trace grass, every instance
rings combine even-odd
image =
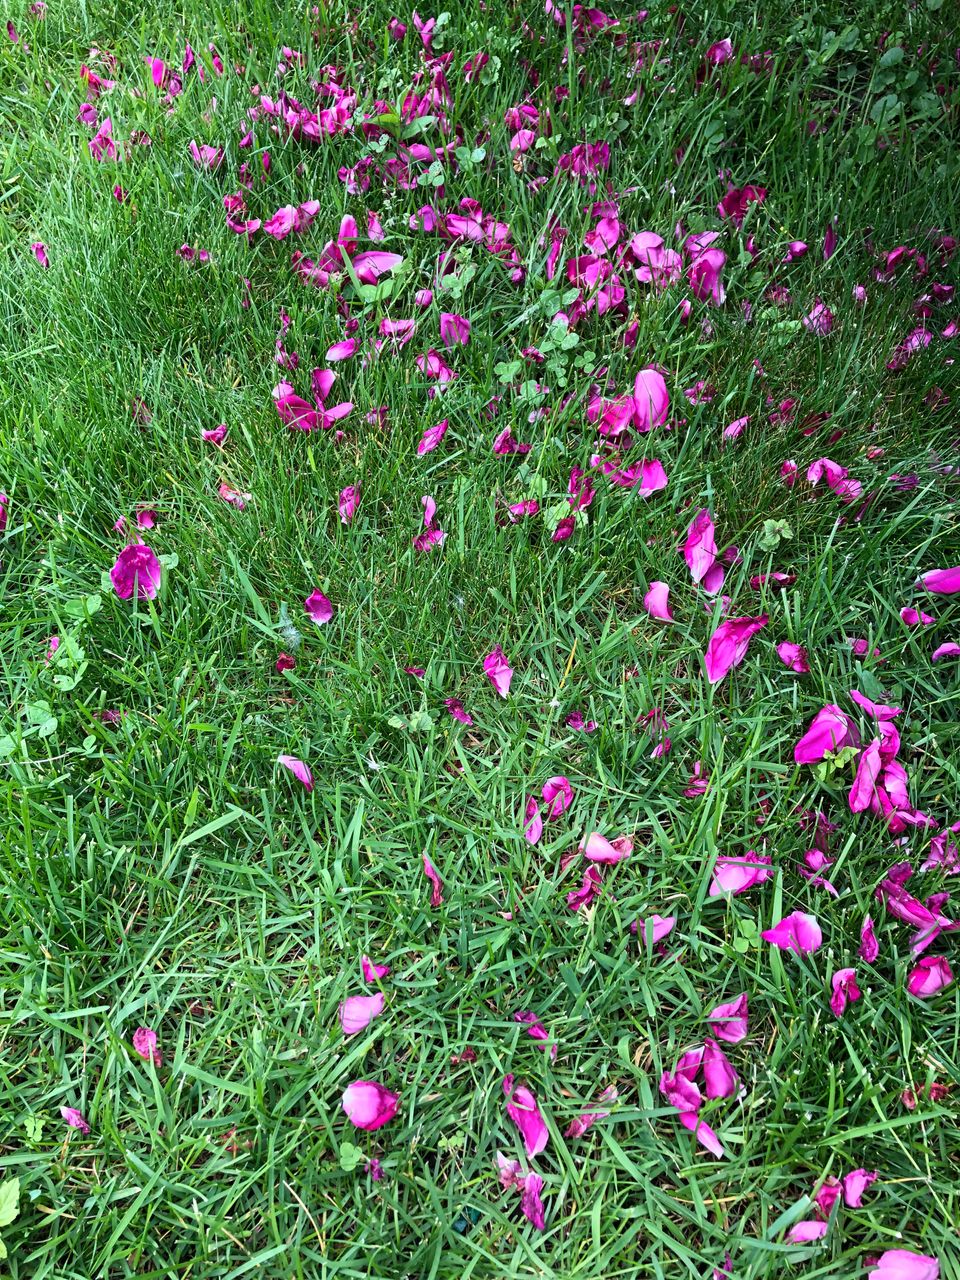
[[[0,1173],[20,1181],[19,1215],[0,1230],[14,1280],[114,1277],[703,1277],[730,1251],[736,1277],[858,1277],[884,1248],[935,1254],[944,1280],[960,1278],[957,1097],[903,1107],[903,1088],[955,1082],[960,1061],[958,984],[925,1001],[907,995],[908,933],[872,897],[891,862],[926,857],[930,834],[910,830],[902,847],[877,817],[848,812],[850,767],[822,782],[792,752],[815,711],[855,689],[896,702],[912,803],[945,825],[958,819],[957,663],[929,661],[936,644],[959,638],[957,604],[914,592],[917,573],[958,563],[955,344],[938,336],[957,306],[937,306],[933,341],[898,373],[885,367],[932,281],[957,284],[957,258],[941,265],[930,229],[956,234],[958,68],[947,5],[745,6],[718,2],[587,36],[527,3],[456,6],[434,43],[454,52],[447,117],[472,156],[443,166],[443,185],[348,194],[337,170],[385,154],[357,129],[311,146],[257,127],[253,149],[237,149],[254,83],[275,94],[283,45],[305,53],[281,83],[313,106],[309,80],[334,63],[367,111],[375,98],[399,105],[424,61],[416,29],[392,43],[383,3],[282,10],[251,0],[187,15],[167,0],[13,13],[21,40],[1,48],[3,157],[0,239],[0,487],[10,496],[0,546],[3,701],[0,728]],[[581,321],[578,345],[546,365],[503,372],[526,346],[544,346],[564,282],[544,278],[552,219],[568,229],[568,255],[593,225],[590,193],[552,170],[576,142],[606,139],[624,232],[721,229],[728,302],[678,320],[682,284],[657,295],[625,273],[625,312]],[[294,247],[316,258],[345,213],[373,209],[405,262],[393,298],[351,303],[365,344],[383,316],[419,315],[419,334],[398,352],[341,365],[334,397],[355,402],[342,438],[284,430],[269,393],[283,375],[302,393],[343,329],[335,292],[305,287],[289,268]],[[651,362],[666,370],[673,425],[648,437],[670,484],[647,499],[605,481],[569,542],[551,542],[549,514],[597,447],[585,403],[600,368],[621,392]],[[729,1050],[745,1094],[705,1105],[728,1159],[697,1148],[659,1092],[660,1073],[705,1036],[705,1013],[743,990],[750,994],[750,1038]],[[706,611],[677,548],[703,505],[742,559],[727,571],[733,614],[770,613],[744,664],[711,687],[701,657],[720,610]],[[433,282],[440,240],[409,229],[410,214],[427,202],[449,213],[466,196],[509,225],[526,279],[477,246],[456,249],[460,287],[417,313],[413,293]],[[531,1085],[552,1138],[538,1161],[548,1222],[538,1233],[497,1183],[495,1152],[524,1156],[500,1088],[508,1071]],[[113,521],[147,505],[159,514],[145,538],[166,563],[158,600],[120,601],[106,576],[124,542]],[[114,164],[90,159],[79,69],[93,45],[117,56],[116,87],[97,104],[119,140],[146,129],[153,142]],[[227,230],[221,201],[247,160],[249,217],[315,197],[321,210],[308,233],[280,243]],[[566,909],[583,867],[560,862],[588,831],[633,832],[637,846],[590,910]],[[820,1180],[860,1166],[880,1171],[859,1210],[842,1206],[823,1243],[784,1243]],[[363,1035],[342,1037],[337,1004],[359,991],[361,953],[390,964],[386,1012]],[[377,1134],[351,1129],[338,1104],[347,1082],[375,1078],[402,1094],[400,1115]],[[773,855],[773,879],[731,901],[706,898],[714,856],[752,848]],[[441,308],[470,317],[472,342],[445,354],[459,377],[433,400],[413,357],[435,345]],[[828,814],[836,900],[798,876],[804,808]],[[574,806],[532,847],[522,837],[525,798],[558,772],[571,778]],[[553,115],[553,135],[515,171],[503,112],[527,100]],[[804,958],[773,951],[758,933],[795,909],[817,913],[825,946]],[[877,496],[861,517],[802,474],[827,454]],[[206,65],[167,110],[142,59],[149,53],[179,67],[186,38]],[[740,230],[716,216],[724,172],[768,189]],[[931,274],[878,283],[873,269],[899,243],[926,253]],[[855,963],[864,996],[838,1021],[827,1006],[831,973]],[[678,918],[665,955],[637,943],[628,925],[655,912]],[[583,1139],[564,1139],[562,1129],[612,1084],[620,1099]],[[509,699],[498,699],[481,667],[498,643],[516,670]],[[417,554],[422,494],[434,495],[445,545]],[[676,625],[651,621],[641,602],[651,580],[669,581]],[[706,47],[728,35],[738,56],[694,89]],[[164,1065],[141,1062],[130,1042],[140,1024],[158,1029]],[[273,361],[281,307],[301,366],[286,375]],[[835,330],[820,339],[798,323],[820,297],[834,310]],[[792,675],[774,653],[783,638],[807,646],[811,674]],[[195,169],[190,139],[227,148],[220,176]],[[560,1047],[555,1062],[513,1017],[532,1009]],[[494,504],[536,497],[542,514],[501,527]],[[300,603],[317,587],[334,601],[333,622],[316,628]],[[307,760],[317,783],[309,794],[275,763],[282,752]],[[865,911],[878,920],[879,960],[856,961]],[[658,707],[670,723],[668,756],[636,721]],[[531,453],[496,457],[490,441],[507,424]],[[416,441],[443,416],[451,423],[441,448],[420,458]],[[442,874],[446,902],[431,909],[422,852]],[[916,602],[937,616],[932,628],[906,628],[898,610]],[[552,388],[538,421],[520,382],[538,378]],[[360,484],[357,518],[341,525],[336,495]],[[466,84],[459,68],[483,48],[490,70]],[[799,401],[793,421],[771,423],[769,399]],[[242,512],[217,497],[221,481],[253,496]],[[795,572],[788,587],[751,589],[751,576]],[[81,1109],[92,1133],[65,1128],[60,1106]],[[711,784],[701,797],[683,794],[699,762]],[[182,243],[210,250],[209,265],[178,260]],[[231,431],[222,451],[199,438],[220,421]],[[461,727],[443,708],[461,697],[475,722]],[[836,215],[840,244],[825,262],[822,234]],[[716,388],[709,404],[682,396],[700,378]],[[952,886],[934,871],[917,877],[924,895]],[[749,413],[747,433],[724,445],[723,427]],[[769,520],[787,521],[792,537],[770,546]],[[774,278],[793,294],[781,308],[765,297]],[[591,735],[567,727],[573,710],[599,724]],[[811,246],[797,263],[780,263],[791,239]],[[277,653],[296,647],[296,670],[276,673]],[[635,71],[636,40],[661,43]],[[793,489],[779,478],[787,457],[801,468]],[[760,75],[738,57],[771,51]],[[352,1147],[383,1164],[375,1183]],[[229,70],[213,74],[211,40]]]

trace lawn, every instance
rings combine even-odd
[[[615,5],[466,0],[445,12],[368,2],[290,6],[15,0],[0,53],[0,592],[0,988],[0,1273],[17,1280],[476,1277],[960,1280],[960,985],[958,981],[960,571],[958,334],[960,42],[948,3]]]

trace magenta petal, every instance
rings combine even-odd
[[[835,753],[844,746],[857,741],[856,729],[852,720],[834,704],[828,704],[818,712],[807,731],[795,745],[794,756],[796,764],[806,764],[818,762],[823,759],[828,751]]]
[[[403,258],[398,254],[378,250],[357,254],[352,260],[352,265],[357,277],[361,284],[376,284],[380,276],[393,270],[403,262]]]
[[[521,1199],[521,1208],[524,1215],[537,1230],[545,1230],[545,1220],[544,1209],[540,1195],[543,1185],[543,1179],[538,1174],[531,1172],[525,1175]]]
[[[880,1257],[875,1268],[870,1270],[867,1280],[939,1280],[940,1274],[939,1261],[934,1257],[918,1254],[909,1250],[895,1249],[885,1251]]]
[[[686,541],[684,547],[684,556],[694,582],[699,584],[716,562],[717,554],[714,524],[707,509],[701,509],[688,528]]]
[[[493,651],[484,658],[483,665],[485,672],[499,695],[504,699],[508,696],[514,671],[510,666],[501,647],[497,646]]]
[[[833,1013],[838,1018],[842,1016],[848,1004],[860,999],[861,993],[856,981],[856,972],[854,968],[844,968],[835,972],[831,979],[832,994],[830,1000],[830,1006]]]
[[[162,570],[158,559],[150,547],[140,542],[126,546],[121,552],[109,574],[117,596],[121,599],[130,599],[135,593],[138,599],[155,599],[160,586]]]
[[[307,791],[313,791],[314,781],[312,772],[307,764],[298,758],[288,755],[280,755],[277,762],[290,771],[303,785]]]
[[[822,932],[816,918],[812,915],[796,911],[781,919],[773,928],[761,932],[762,938],[781,949],[805,953],[816,951],[822,943]]]
[[[79,1109],[63,1106],[59,1108],[62,1118],[69,1127],[77,1129],[84,1134],[89,1134],[91,1127]]]
[[[712,1034],[719,1040],[733,1044],[740,1042],[748,1036],[748,997],[744,992],[733,1001],[716,1006],[707,1017]]]
[[[694,1133],[701,1145],[717,1158],[725,1158],[725,1152],[718,1137],[712,1128],[704,1122],[700,1120],[695,1112],[681,1113],[678,1118],[680,1122],[685,1128]]]
[[[151,1062],[159,1068],[162,1064],[162,1055],[158,1045],[158,1037],[156,1031],[146,1027],[138,1027],[134,1033],[132,1039],[133,1048],[140,1058],[147,1062]]]
[[[545,803],[549,805],[547,818],[555,818],[560,816],[571,806],[573,799],[573,789],[568,777],[559,775],[548,779],[542,788],[542,795]]]
[[[448,429],[448,420],[445,419],[435,425],[425,429],[417,448],[417,453],[422,456],[431,452],[439,446]]]
[[[878,1171],[868,1171],[862,1168],[857,1168],[843,1177],[843,1195],[845,1204],[849,1207],[858,1208],[862,1206],[862,1197],[867,1188],[878,1178]]]
[[[665,582],[653,581],[643,599],[643,606],[652,618],[673,623],[674,619],[668,604],[669,586]]]
[[[861,941],[858,953],[862,959],[869,963],[875,961],[879,954],[879,944],[875,934],[873,918],[868,914],[865,918],[861,930]]]
[[[671,933],[676,923],[676,917],[662,917],[656,913],[640,922],[638,927],[639,935],[646,946],[649,934],[649,944],[654,945],[661,941]]]
[[[527,802],[525,812],[524,838],[532,845],[537,844],[542,836],[543,828],[543,823],[539,807],[535,797],[530,797]]]
[[[936,648],[931,655],[931,662],[937,662],[944,658],[960,656],[960,644],[953,642],[946,642]]]
[[[374,1081],[357,1081],[349,1084],[342,1096],[341,1105],[348,1118],[355,1127],[368,1131],[377,1130],[389,1122],[396,1114],[400,1096]]]
[[[745,855],[721,855],[717,858],[708,892],[708,897],[716,897],[725,894],[736,895],[767,880],[772,873],[772,857],[768,855],[760,855],[751,850]]]
[[[739,1081],[735,1071],[719,1044],[713,1039],[707,1038],[704,1043],[704,1053],[702,1061],[705,1083],[706,1097],[710,1099],[731,1097],[736,1094]]]
[[[623,841],[623,837],[617,842],[610,842],[597,831],[589,834],[581,844],[580,849],[586,858],[593,862],[607,864],[613,864],[619,862],[628,857],[632,849],[632,844]]]
[[[945,569],[929,571],[921,576],[920,580],[928,592],[940,594],[952,594],[960,592],[960,566]]]
[[[953,980],[952,970],[946,958],[941,956],[932,956],[921,959],[908,974],[907,987],[912,995],[923,998],[932,997],[951,984]]]
[[[363,981],[369,984],[376,981],[390,973],[390,966],[378,964],[371,960],[366,954],[361,957],[361,970]]]
[[[312,620],[319,625],[328,623],[333,615],[333,607],[329,599],[318,590],[314,590],[304,602],[305,611]]]
[[[883,765],[880,753],[881,740],[877,737],[860,753],[854,783],[849,793],[848,801],[851,812],[856,813],[862,812],[873,804],[876,793],[876,784]]]
[[[443,904],[443,885],[439,874],[425,852],[422,856],[423,870],[424,874],[431,883],[432,887],[431,898],[431,907],[437,907]]]
[[[535,1097],[531,1090],[523,1085],[514,1086],[514,1076],[510,1074],[503,1079],[503,1090],[507,1099],[506,1108],[508,1115],[515,1123],[523,1138],[527,1156],[532,1159],[546,1148],[549,1140],[549,1133]]]
[[[806,650],[802,645],[784,641],[777,645],[777,654],[782,662],[793,671],[799,674],[807,674],[810,669]]]
[[[363,1031],[384,1009],[385,997],[381,991],[369,996],[354,996],[346,998],[339,1007],[339,1019],[345,1035],[350,1036]]]
[[[755,617],[745,617],[730,619],[719,626],[710,638],[704,657],[704,661],[708,680],[713,684],[722,679],[732,667],[740,665],[745,657],[751,637],[768,623],[768,614]]]

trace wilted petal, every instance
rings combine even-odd
[[[162,1066],[162,1055],[158,1045],[158,1037],[155,1030],[145,1027],[139,1027],[134,1033],[132,1040],[133,1048],[140,1058],[158,1067]]]
[[[121,599],[129,599],[136,594],[137,599],[153,599],[157,596],[161,580],[162,569],[158,558],[149,546],[140,542],[126,546],[121,552],[109,574],[117,596]]]
[[[443,886],[439,874],[425,853],[422,855],[423,869],[425,875],[431,883],[432,888],[430,905],[435,908],[443,904]]]
[[[305,611],[316,624],[327,624],[333,616],[333,607],[329,599],[316,588],[304,602]]]
[[[733,1044],[740,1042],[748,1036],[748,998],[745,992],[733,1001],[716,1006],[707,1017],[710,1029],[716,1039]]]
[[[822,932],[816,918],[810,914],[795,911],[782,919],[773,927],[761,933],[762,938],[781,949],[805,953],[816,951],[822,943]]]
[[[879,943],[876,937],[872,917],[868,914],[865,918],[862,926],[860,936],[861,940],[858,953],[863,960],[869,963],[875,962],[879,954]]]
[[[484,658],[483,664],[484,670],[497,692],[503,699],[509,695],[510,686],[514,672],[510,666],[501,647],[497,646],[493,651]]]
[[[745,617],[730,619],[719,626],[710,637],[704,657],[705,668],[710,683],[716,683],[724,677],[731,668],[740,665],[745,657],[751,637],[768,623],[768,614],[755,617]]]
[[[535,1097],[531,1090],[523,1085],[514,1086],[514,1076],[510,1074],[503,1079],[503,1090],[507,1099],[506,1108],[508,1115],[515,1123],[523,1138],[527,1156],[532,1159],[546,1148],[549,1138],[549,1133]]]
[[[878,1175],[877,1171],[868,1171],[862,1168],[858,1168],[845,1175],[843,1179],[843,1194],[845,1203],[848,1207],[859,1208],[862,1204],[862,1197],[867,1188],[877,1179]]]
[[[390,966],[378,964],[370,959],[366,954],[361,957],[361,971],[364,982],[368,983],[372,983],[386,976],[390,971]]]
[[[354,996],[346,998],[339,1007],[339,1019],[345,1035],[351,1036],[362,1031],[384,1010],[385,997],[381,991],[369,996]]]
[[[374,1131],[384,1126],[396,1115],[400,1096],[375,1081],[357,1081],[350,1084],[342,1095],[341,1105],[348,1118],[355,1127],[368,1131]]]
[[[830,1000],[830,1006],[833,1013],[838,1018],[842,1016],[848,1004],[860,999],[861,995],[856,979],[856,972],[854,968],[843,968],[834,973],[831,979],[832,993]]]
[[[536,1229],[541,1230],[545,1229],[545,1222],[544,1209],[540,1195],[543,1185],[543,1179],[537,1174],[530,1172],[525,1175],[521,1200],[521,1208],[524,1215]]]
[[[277,762],[290,771],[302,784],[307,791],[313,791],[314,781],[312,772],[307,764],[298,758],[288,755],[280,755]]]

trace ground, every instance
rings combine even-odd
[[[115,1277],[628,1277],[791,1276],[930,1280],[929,1264],[875,1261],[896,1248],[937,1259],[943,1280],[960,1278],[957,1076],[960,1004],[949,892],[956,884],[958,596],[920,576],[959,564],[956,337],[959,43],[947,4],[650,6],[649,11],[467,0],[449,11],[211,3],[186,13],[166,0],[32,6],[19,2],[1,52],[3,155],[0,236],[0,591],[0,851],[0,1236],[15,1280]],[[720,1093],[680,1055],[719,1043],[707,1015],[743,992],[750,1002],[747,1036],[722,1046]],[[400,1096],[395,1115],[375,1131],[352,1126],[340,1099],[359,1080]],[[534,1093],[549,1142],[532,1157],[506,1107],[505,1076]],[[816,919],[821,945],[787,951],[761,936],[796,911]],[[711,895],[718,857],[762,857],[750,888]],[[797,744],[825,705],[841,712],[821,756],[797,762]],[[343,1000],[383,992],[384,1011],[348,1037],[337,1014]],[[724,1152],[716,1156],[678,1121],[687,1086]],[[878,1175],[850,1205],[829,1190],[856,1168]],[[832,978],[850,967],[860,994],[837,1015]],[[910,929],[940,915],[948,927],[912,954]],[[653,583],[667,583],[672,622],[647,597]],[[758,620],[747,648],[727,626],[744,617]],[[862,958],[865,915],[875,920],[876,958]],[[582,1113],[606,1113],[579,1137],[564,1131]],[[316,401],[312,369],[338,374]],[[362,955],[390,971],[365,982]]]

